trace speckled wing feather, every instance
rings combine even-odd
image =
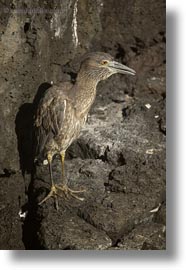
[[[63,127],[64,113],[66,105],[66,97],[64,92],[72,85],[70,83],[66,83],[61,86],[52,86],[54,87],[48,89],[42,100],[41,100],[37,110],[35,122],[35,126],[36,144],[36,158],[42,155],[44,150],[47,143],[58,135],[62,128]]]

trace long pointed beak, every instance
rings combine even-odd
[[[136,74],[135,70],[132,69],[120,63],[115,61],[111,61],[108,65],[108,67],[112,69],[115,73],[128,74],[132,75],[136,75]]]

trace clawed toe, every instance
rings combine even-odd
[[[67,189],[72,193],[82,193],[87,191],[85,189],[81,190],[73,190],[69,188]]]
[[[84,201],[84,198],[76,196],[75,194],[71,193],[70,194],[70,195],[78,200],[83,201]]]
[[[82,193],[86,191],[85,189],[81,190],[73,190],[68,187],[69,186],[63,185],[65,186],[57,186],[58,189],[62,190],[67,198],[69,198],[69,196],[76,198],[77,200],[84,201],[84,198],[80,197],[74,194],[81,193]]]
[[[87,190],[73,190],[69,188],[65,185],[53,185],[49,193],[42,201],[38,203],[40,205],[47,201],[49,198],[54,197],[55,201],[55,205],[57,210],[59,209],[58,202],[57,196],[58,197],[65,197],[63,198],[69,199],[70,196],[77,199],[77,200],[84,201],[84,198],[78,196],[75,194],[84,192]]]
[[[56,209],[58,210],[59,208],[57,196],[61,196],[57,193],[57,190],[55,186],[52,186],[50,191],[48,195],[40,202],[37,204],[40,205],[47,201],[49,198],[54,197]]]

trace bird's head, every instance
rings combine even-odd
[[[111,76],[113,74],[119,73],[124,74],[135,75],[136,73],[134,70],[118,62],[114,61],[113,57],[106,53],[98,52],[92,52],[94,53],[89,53],[85,55],[84,55],[83,59],[81,63],[81,67],[80,71],[87,74],[89,78],[95,79],[95,80],[99,81],[104,80]]]

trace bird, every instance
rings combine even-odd
[[[69,198],[70,196],[78,200],[82,201],[85,199],[77,194],[87,191],[83,189],[77,190],[73,190],[68,186],[67,179],[65,175],[65,155],[66,151],[73,141],[79,137],[82,127],[85,125],[89,111],[96,97],[96,89],[99,82],[108,78],[112,75],[118,73],[123,74],[136,75],[135,71],[127,66],[116,61],[114,59],[110,54],[103,52],[90,52],[83,55],[82,59],[75,83],[63,82],[57,85],[54,85],[46,91],[37,108],[34,123],[34,127],[36,138],[36,152],[35,154],[36,160],[41,156],[45,158],[48,162],[51,185],[50,191],[38,205],[41,205],[53,196],[57,211],[59,208],[58,201],[58,197],[62,197]],[[56,184],[53,178],[52,162],[55,155],[59,155],[61,162],[61,184]]]

